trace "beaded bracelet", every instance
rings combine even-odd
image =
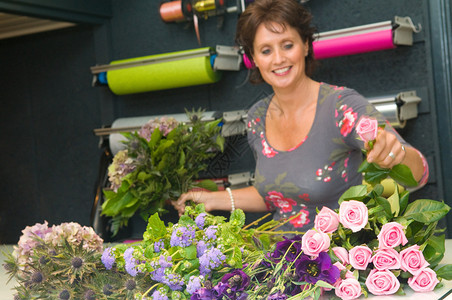
[[[228,193],[230,197],[231,203],[231,212],[235,210],[235,204],[231,189],[228,187],[227,186],[226,190]]]

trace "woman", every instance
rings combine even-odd
[[[317,82],[310,78],[315,64],[312,45],[315,29],[310,25],[311,14],[295,0],[257,0],[247,8],[238,21],[236,39],[237,43],[242,46],[247,56],[252,58],[256,66],[251,77],[253,82],[264,81],[272,86],[274,93],[256,103],[248,112],[248,139],[256,158],[255,184],[242,189],[213,192],[190,192],[182,195],[174,205],[181,215],[184,210],[184,202],[190,199],[197,203],[204,203],[207,211],[239,208],[249,212],[260,212],[274,209],[274,219],[293,218],[280,229],[291,231],[305,231],[312,227],[317,208],[324,206],[334,209],[338,207],[338,199],[350,186],[362,184],[362,175],[356,171],[363,160],[361,148],[368,147],[359,139],[354,127],[361,116],[376,117],[381,124],[385,122],[383,116],[363,97],[353,90]],[[407,165],[420,185],[425,184],[428,176],[428,167],[421,153],[406,143],[388,123],[384,130],[379,130],[373,149],[368,152],[367,160],[386,169],[400,163]]]

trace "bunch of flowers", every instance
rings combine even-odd
[[[157,214],[151,216],[142,242],[135,244],[123,244],[105,249],[102,255],[102,260],[106,269],[125,272],[134,277],[144,276],[151,279],[153,283],[145,289],[135,293],[136,299],[246,299],[246,289],[249,278],[241,269],[251,261],[255,261],[256,257],[262,257],[264,252],[255,248],[252,236],[259,241],[255,231],[248,231],[243,229],[245,218],[243,211],[237,209],[232,213],[229,222],[220,216],[214,216],[205,212],[204,207],[201,203],[195,207],[187,207],[186,211],[177,224],[170,224],[166,227]]]
[[[180,123],[173,118],[157,118],[146,123],[138,132],[130,133],[124,133],[126,148],[116,154],[108,171],[110,187],[104,189],[105,200],[102,206],[102,214],[112,218],[112,224],[111,229],[114,235],[119,231],[120,227],[127,226],[129,219],[138,212],[146,222],[151,214],[166,212],[164,205],[167,200],[176,199],[183,193],[196,186],[211,189],[217,187],[214,183],[207,181],[197,182],[199,173],[208,167],[208,160],[216,155],[216,150],[223,150],[224,139],[219,133],[221,127],[218,126],[221,120],[210,121],[206,122],[202,121],[202,110],[187,112],[190,124]]]

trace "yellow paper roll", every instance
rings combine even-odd
[[[121,95],[184,87],[212,83],[217,82],[221,77],[221,73],[212,69],[210,62],[210,56],[191,57],[183,58],[178,60],[159,62],[158,61],[167,57],[181,54],[189,56],[190,52],[198,51],[201,49],[196,49],[165,54],[161,54],[115,61],[111,62],[110,65],[143,60],[156,60],[156,63],[133,67],[107,71],[107,78],[109,87],[114,94]]]

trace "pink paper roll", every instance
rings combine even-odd
[[[385,30],[336,38],[314,41],[313,46],[314,55],[316,59],[322,59],[340,56],[350,55],[381,50],[392,49],[396,47],[393,42],[393,34],[391,29]]]

